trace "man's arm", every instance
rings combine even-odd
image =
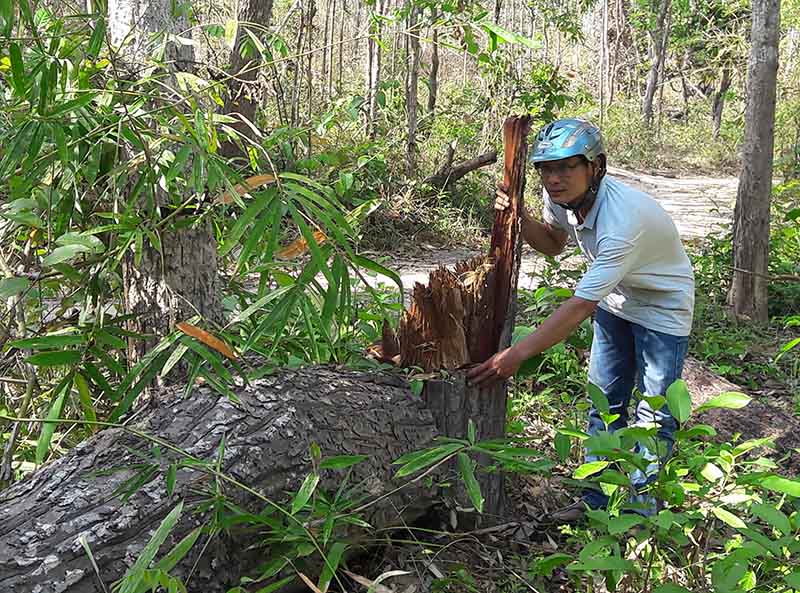
[[[573,296],[565,302],[538,327],[537,330],[513,346],[498,353],[480,365],[470,370],[468,376],[474,384],[488,384],[505,379],[515,374],[522,362],[539,354],[545,350],[567,338],[595,309],[598,303]]]
[[[522,206],[521,213],[521,229],[522,235],[526,242],[538,251],[546,255],[553,256],[559,255],[563,251],[568,239],[567,232],[548,223],[537,220]],[[502,211],[510,205],[510,199],[501,184],[496,192],[495,209]]]
[[[522,209],[521,228],[522,235],[526,242],[539,252],[549,256],[557,256],[563,251],[568,239],[568,233],[545,222],[541,222],[535,218],[523,207]]]

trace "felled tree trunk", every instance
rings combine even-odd
[[[519,229],[523,204],[529,118],[508,118],[504,126],[504,180],[510,200],[510,207],[496,212],[489,255],[458,263],[453,271],[441,268],[431,273],[428,287],[415,284],[410,307],[401,320],[398,333],[401,366],[422,368],[427,374],[445,371],[446,378],[428,380],[422,395],[436,419],[440,431],[447,436],[464,439],[470,419],[475,424],[477,439],[482,440],[505,437],[507,386],[505,382],[486,387],[470,386],[461,368],[482,362],[510,344],[516,307],[516,288],[521,254]],[[478,524],[502,515],[505,504],[502,473],[478,473],[484,503],[483,516],[468,518],[469,523]],[[463,509],[470,506],[467,494],[456,488],[456,502]]]
[[[163,404],[137,426],[138,430],[160,437],[197,458],[214,464],[224,438],[222,472],[274,501],[285,502],[288,492],[296,491],[311,468],[309,445],[318,443],[324,457],[335,455],[366,455],[369,459],[355,466],[348,484],[361,484],[373,499],[399,485],[392,478],[392,461],[409,452],[429,445],[437,430],[432,416],[421,401],[411,395],[404,380],[395,377],[320,367],[286,372],[256,381],[239,392],[240,406],[201,387],[188,396]],[[161,445],[159,457],[154,456],[152,443],[120,429],[109,429],[76,447],[70,454],[41,470],[30,479],[0,493],[0,592],[79,593],[104,591],[79,540],[84,537],[92,551],[102,579],[108,589],[135,560],[159,524],[180,499],[185,502],[183,515],[156,558],[160,558],[188,533],[208,520],[208,514],[197,512],[197,505],[209,499],[216,482],[208,473],[187,466],[177,471],[173,496],[167,494],[165,475],[169,466],[180,458]],[[201,558],[197,559],[209,535],[203,534],[189,555],[172,572],[186,579],[189,591],[221,592],[239,584],[239,578],[270,558],[264,548],[250,548],[257,535],[234,530],[214,536]],[[365,510],[364,518],[375,526],[399,524],[398,509],[409,522],[430,506],[435,492],[418,481]],[[222,486],[228,499],[254,513],[268,507],[264,502],[223,481]],[[142,463],[152,468],[150,477],[125,504],[115,492],[142,470]],[[344,477],[343,471],[323,471],[320,487],[334,492]],[[95,473],[118,468],[112,475]]]

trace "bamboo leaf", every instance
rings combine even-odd
[[[291,507],[291,514],[295,514],[306,505],[316,489],[320,479],[319,473],[312,473],[307,475],[303,483],[293,499]]]
[[[484,502],[477,479],[474,474],[471,460],[467,454],[463,452],[459,452],[457,456],[459,471],[466,488],[469,497],[474,507],[478,513],[482,513]]]
[[[713,514],[719,519],[730,526],[737,529],[743,529],[747,527],[744,521],[732,513],[721,507],[715,507],[711,509]]]
[[[404,477],[416,473],[416,472],[433,465],[446,458],[463,449],[466,445],[459,443],[449,443],[441,446],[431,448],[423,451],[419,451],[408,454],[393,462],[395,464],[402,464],[402,466],[395,475],[396,478]]]
[[[43,463],[49,450],[52,437],[58,424],[55,420],[60,419],[63,411],[66,396],[72,384],[72,377],[68,375],[60,384],[56,391],[56,397],[53,402],[48,413],[46,420],[42,425],[40,436],[37,442],[36,455],[36,464],[39,465]]]
[[[33,365],[43,367],[67,365],[71,365],[80,361],[82,354],[80,351],[70,350],[65,350],[61,351],[46,351],[29,356],[26,361]]]
[[[91,422],[96,422],[97,418],[88,384],[85,378],[80,373],[76,373],[74,379],[74,383],[79,395],[79,399],[83,414],[85,419]],[[96,427],[92,427],[93,431]]]
[[[343,555],[348,546],[342,542],[334,542],[325,558],[325,563],[321,572],[318,587],[323,593],[327,591],[334,576],[336,570],[337,570]]]
[[[220,248],[220,254],[225,255],[231,251],[239,242],[246,229],[258,216],[264,208],[266,208],[275,196],[275,191],[269,191],[260,195],[244,212],[237,220],[223,244]]]
[[[245,195],[251,191],[275,182],[275,176],[268,174],[251,176],[243,181],[245,182],[235,185],[233,192],[226,192],[215,201],[218,203],[229,204],[235,201],[234,195],[239,196]]]
[[[9,53],[12,75],[11,81],[18,95],[24,98],[26,91],[27,81],[26,81],[24,65],[20,47],[17,43],[12,43],[9,48]],[[9,0],[3,0],[4,3]]]
[[[330,469],[335,470],[347,468],[362,462],[368,458],[366,455],[343,455],[341,456],[333,456],[323,460],[320,464],[320,469]]]
[[[106,21],[103,15],[100,15],[95,23],[94,29],[87,48],[87,54],[96,58],[99,54],[100,50],[105,39]]]

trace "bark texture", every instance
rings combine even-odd
[[[230,71],[233,76],[229,83],[229,95],[226,99],[224,112],[256,124],[256,114],[258,106],[264,102],[258,83],[262,61],[262,57],[253,49],[246,29],[249,28],[256,37],[263,38],[271,23],[273,0],[242,0],[239,4],[238,19],[240,23],[231,57]],[[240,134],[252,139],[253,135],[252,128],[243,121],[231,125]],[[234,156],[240,153],[238,146],[232,142],[225,142],[220,149],[227,156]]]
[[[736,317],[766,321],[768,316],[767,303],[770,208],[772,174],[780,12],[780,0],[754,0],[752,7],[751,51],[748,71],[746,121],[741,173],[734,216],[733,239],[735,270],[731,289],[730,298]]]
[[[197,458],[214,462],[222,438],[226,439],[222,471],[275,501],[285,501],[286,493],[296,490],[310,469],[309,446],[312,441],[320,446],[323,455],[366,454],[369,460],[356,466],[349,484],[360,484],[373,498],[394,487],[391,462],[404,454],[427,446],[436,434],[433,418],[422,402],[411,395],[404,380],[392,376],[318,367],[275,375],[257,381],[239,392],[240,406],[201,387],[186,398],[174,398],[143,420],[137,428],[166,440]],[[110,429],[87,441],[28,480],[0,493],[0,592],[73,593],[102,592],[102,588],[78,539],[83,536],[91,547],[106,587],[126,572],[161,521],[181,498],[186,504],[182,517],[157,558],[207,518],[187,509],[204,501],[212,482],[207,474],[189,467],[178,470],[173,497],[168,496],[163,473],[176,457],[165,450],[155,463],[160,470],[124,504],[113,492],[134,475],[131,465],[143,463],[137,452],[151,459],[150,444],[120,429]],[[264,549],[248,549],[258,539],[254,533],[234,532],[215,536],[200,559],[197,555],[205,543],[206,534],[194,547],[194,552],[177,566],[174,573],[185,578],[198,563],[187,585],[190,591],[221,592],[238,584],[239,577],[266,560]],[[398,509],[409,522],[427,508],[435,492],[415,483],[368,509],[365,518],[374,526],[399,523]],[[260,513],[264,504],[229,485],[225,492],[234,503]],[[323,472],[323,487],[335,491],[343,476],[343,472]],[[111,475],[95,475],[97,469],[121,468]]]

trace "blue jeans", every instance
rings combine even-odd
[[[611,431],[627,426],[629,422],[629,404],[635,384],[643,395],[665,395],[668,387],[681,376],[688,345],[688,337],[675,336],[648,329],[638,324],[624,320],[598,307],[596,311],[588,380],[602,390],[609,402],[611,414],[619,414],[619,418],[607,428]],[[646,473],[638,470],[630,476],[633,486],[640,489],[655,477],[662,462],[671,454],[677,423],[666,406],[654,411],[646,401],[641,400],[636,407],[633,425],[659,424],[658,440],[666,445],[654,455],[640,444],[637,451],[653,462]],[[587,490],[584,494],[584,501],[592,508],[604,508],[609,500],[603,493],[595,490]],[[594,407],[590,410],[588,432],[592,435],[606,429],[598,411]]]

